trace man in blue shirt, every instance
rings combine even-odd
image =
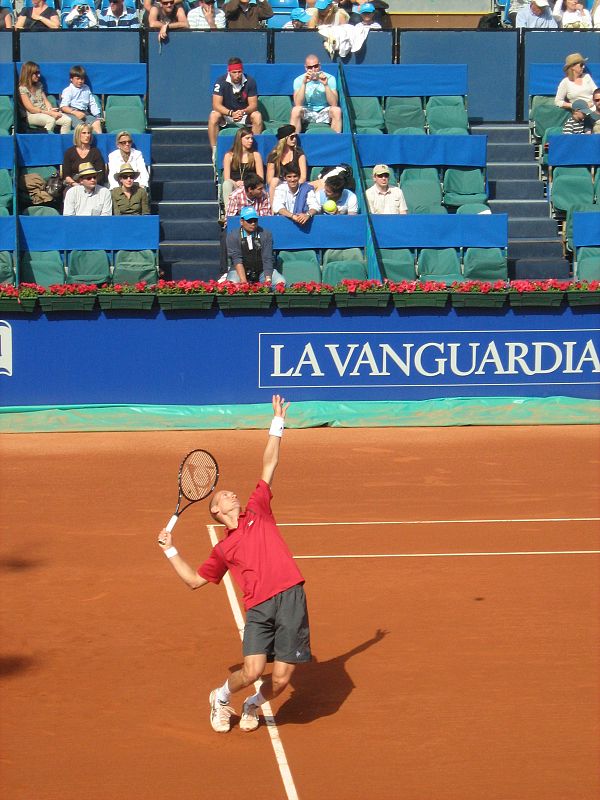
[[[294,92],[293,96],[294,106],[291,113],[290,124],[294,126],[297,132],[301,132],[303,122],[328,123],[335,132],[342,132],[342,119],[341,110],[338,104],[338,95],[335,76],[321,71],[321,65],[316,55],[310,53],[305,60],[305,73],[295,78],[293,86]]]
[[[558,28],[558,24],[552,15],[549,5],[548,0],[532,0],[530,4],[520,9],[517,14],[515,25],[516,28],[538,29],[551,29]]]

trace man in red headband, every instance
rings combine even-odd
[[[208,121],[208,136],[214,154],[219,128],[227,125],[250,126],[254,134],[260,134],[263,129],[262,116],[258,110],[258,96],[256,82],[253,78],[244,74],[242,60],[237,57],[233,57],[228,60],[227,73],[218,78],[213,89],[212,108]]]

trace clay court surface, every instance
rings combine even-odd
[[[4,800],[158,800],[251,798],[329,800],[595,800],[599,797],[600,569],[600,427],[557,427],[413,429],[319,429],[286,431],[274,487],[274,512],[306,578],[315,661],[296,672],[293,688],[272,702],[276,728],[262,724],[256,733],[214,734],[208,722],[208,694],[240,660],[239,635],[225,585],[190,592],[178,579],[154,541],[175,508],[178,461],[188,450],[202,446],[215,454],[221,465],[221,485],[247,497],[258,478],[266,433],[237,431],[15,435],[0,436],[2,524],[0,557],[2,628],[0,750],[0,791]],[[173,535],[182,555],[197,566],[210,550],[210,519],[203,504],[184,513]],[[269,729],[282,745],[278,765]]]

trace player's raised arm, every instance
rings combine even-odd
[[[279,450],[285,422],[286,413],[290,403],[286,403],[283,397],[279,395],[273,395],[272,402],[274,415],[269,432],[269,437],[263,458],[263,468],[261,477],[267,484],[271,485],[276,467],[279,459]]]
[[[200,588],[208,583],[180,556],[177,550],[173,545],[172,534],[164,527],[158,535],[158,543],[165,555],[169,560],[174,570],[189,588],[194,589]]]

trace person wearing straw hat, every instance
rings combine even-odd
[[[115,177],[119,183],[119,187],[111,190],[114,215],[146,215],[150,213],[147,191],[136,182],[140,174],[128,163],[124,163],[115,175]]]
[[[98,176],[102,174],[91,162],[84,162],[80,164],[78,172],[75,177],[78,182],[66,192],[63,211],[63,216],[112,216],[112,199],[110,191],[106,188],[97,185]]]
[[[548,0],[532,0],[529,4],[519,9],[516,15],[515,28],[538,29],[554,29],[558,28],[558,24],[552,15],[549,5]]]
[[[571,111],[576,100],[583,100],[591,109],[595,109],[592,98],[594,91],[597,87],[592,77],[586,70],[587,59],[580,53],[572,53],[566,57],[563,67],[566,76],[559,84],[555,98],[555,105]]]

